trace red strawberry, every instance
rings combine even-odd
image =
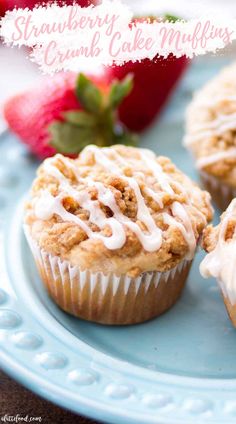
[[[0,0],[0,16],[3,16],[7,10],[11,10],[15,7],[20,8],[24,8],[28,7],[29,9],[33,9],[34,6],[39,4],[40,5],[44,5],[51,2],[51,0]],[[59,3],[57,4],[64,4],[71,5],[74,3],[76,3],[82,7],[86,7],[90,5],[91,3],[95,4],[95,1],[91,0],[64,0],[66,1],[62,0],[57,2]]]
[[[117,125],[117,119],[116,109],[124,98],[132,90],[132,80],[129,76],[119,83],[115,81],[110,85],[101,77],[93,77],[93,81],[81,74],[77,77],[74,72],[57,74],[53,77],[46,78],[40,82],[37,88],[9,99],[4,108],[5,118],[10,128],[30,149],[33,153],[42,158],[52,155],[57,151],[67,154],[75,154],[88,144],[108,145],[118,143],[133,143],[135,138],[125,130],[121,125]]]
[[[133,73],[134,82],[134,86],[132,91],[119,108],[119,116],[121,121],[130,129],[137,132],[142,131],[152,123],[161,109],[186,67],[189,61],[185,56],[179,58],[169,55],[167,59],[156,56],[153,60],[145,59],[139,62],[128,62],[121,66],[114,65],[106,70],[109,79],[115,78],[122,79],[129,73]],[[145,20],[148,18],[139,18],[134,21]],[[172,17],[168,17],[169,20],[174,20],[177,18]]]

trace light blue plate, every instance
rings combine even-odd
[[[236,423],[236,332],[229,322],[215,280],[204,281],[199,274],[198,267],[202,254],[197,255],[182,298],[169,312],[154,320],[140,325],[125,327],[106,327],[75,319],[59,310],[49,298],[42,286],[24,237],[21,224],[23,198],[31,183],[37,164],[11,135],[5,134],[0,141],[0,220],[5,252],[1,254],[0,273],[0,318],[1,366],[9,374],[40,395],[66,408],[111,423],[143,423],[175,424]],[[208,63],[199,61],[190,70],[159,124],[146,135],[145,145],[160,153],[168,155],[186,172],[196,178],[191,160],[181,145],[183,111],[193,87],[198,86],[221,65],[221,59],[212,60]]]

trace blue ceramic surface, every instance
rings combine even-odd
[[[197,253],[183,296],[169,312],[154,320],[140,325],[125,327],[108,327],[82,321],[65,314],[49,299],[41,283],[22,231],[22,205],[38,164],[12,135],[6,133],[0,141],[0,224],[1,240],[0,273],[0,361],[2,368],[19,381],[40,395],[73,411],[111,423],[144,423],[169,424],[236,423],[236,332],[228,319],[215,280],[202,280],[198,268],[203,253]],[[193,89],[199,86],[223,64],[220,58],[196,62],[189,71],[158,124],[147,133],[142,144],[161,154],[169,155],[181,169],[196,179],[192,161],[181,145],[183,130],[183,113]]]

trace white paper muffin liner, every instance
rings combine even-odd
[[[228,291],[224,283],[219,280],[218,279],[218,284],[220,289],[228,315],[235,328],[236,326],[236,309],[235,294],[231,292],[233,291]]]
[[[106,324],[120,325],[121,324],[132,324],[145,321],[161,314],[171,307],[176,301],[180,295],[184,286],[191,265],[191,261],[184,260],[171,270],[166,272],[146,272],[135,278],[132,278],[126,275],[116,275],[112,273],[106,275],[101,272],[94,273],[89,270],[82,270],[77,266],[72,266],[68,261],[64,261],[40,249],[37,244],[30,235],[26,226],[25,233],[38,268],[40,275],[49,294],[56,303],[65,311],[71,314],[84,319]]]
[[[202,182],[204,186],[209,192],[211,195],[213,200],[219,208],[223,211],[227,208],[232,199],[236,197],[236,188],[234,188],[226,184],[221,182],[220,180],[213,176],[203,171],[200,171],[200,175]]]
[[[229,288],[222,280],[218,279],[217,280],[218,286],[222,296],[228,315],[235,328],[236,326],[236,296],[235,291]]]

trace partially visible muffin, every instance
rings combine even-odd
[[[193,154],[196,160],[196,164],[206,189],[210,192],[217,205],[224,211],[230,202],[236,195],[236,81],[235,77],[236,69],[236,62],[224,69],[213,79],[194,95],[193,99],[187,110],[186,119],[186,135],[184,140],[184,144]]]
[[[222,292],[223,298],[230,318],[234,326],[236,327],[236,199],[233,199],[225,212],[221,216],[220,224],[215,227],[209,225],[204,231],[203,239],[202,243],[204,248],[208,253],[200,265],[200,271],[203,277],[207,278],[211,276],[217,279]]]
[[[74,315],[104,323],[121,324],[140,322],[162,313],[176,301],[182,290],[200,236],[207,223],[212,219],[212,212],[208,193],[201,190],[166,157],[157,157],[149,150],[116,145],[110,148],[86,147],[77,159],[69,159],[59,154],[52,158],[46,159],[39,169],[31,191],[31,198],[27,204],[25,218],[26,232],[43,279],[51,295],[61,307]]]

